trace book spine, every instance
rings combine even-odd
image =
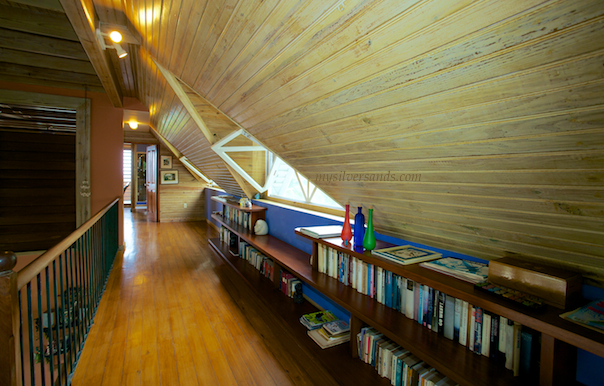
[[[481,343],[482,343],[481,350],[481,354],[488,357],[490,353],[490,344],[491,340],[490,336],[491,332],[491,315],[483,310],[482,338]]]
[[[406,302],[405,316],[410,319],[413,319],[414,313],[414,283],[412,280],[408,279],[407,280]]]
[[[427,316],[428,318],[428,309],[429,303],[428,305],[430,290],[432,289],[428,286],[424,286],[423,301],[423,311],[422,309],[423,315],[423,326],[427,327],[430,323],[431,326],[431,320],[428,324]]]
[[[414,293],[414,297],[413,304],[414,302],[413,313],[413,319],[418,322],[419,316],[419,307],[420,291],[421,285],[418,284],[420,283],[416,283]]]
[[[446,295],[445,302],[444,325],[444,330],[443,335],[447,338],[453,340],[454,336],[454,329],[455,307],[455,298],[449,295]]]
[[[419,324],[423,324],[423,316],[424,318],[423,312],[424,294],[425,290],[425,286],[421,284],[419,285],[418,306],[417,320]]]
[[[475,323],[476,311],[476,307],[469,305],[470,310],[469,311],[469,317],[468,340],[468,348],[470,351],[474,351],[475,343]]]
[[[498,315],[493,314],[491,317],[491,329],[490,340],[491,338],[490,347],[490,351],[489,355],[492,360],[499,361],[500,357],[499,346],[499,325],[500,319]]]
[[[520,360],[521,338],[521,327],[522,327],[520,323],[514,322],[513,338],[514,342],[513,343],[514,347],[513,358],[513,366],[512,368],[514,376],[518,376],[520,373]]]
[[[432,329],[433,316],[434,312],[434,289],[430,287],[428,292],[427,311],[426,318],[427,316],[427,322],[426,326],[428,329]]]
[[[513,370],[514,345],[514,322],[508,319],[505,327],[506,333],[506,356],[505,367],[509,370]]]
[[[438,332],[438,314],[439,316],[438,307],[439,293],[441,293],[437,290],[433,291],[432,313],[432,331],[437,332]]]
[[[445,320],[445,312],[446,296],[443,292],[439,292],[438,309],[438,333],[442,335],[444,334]]]
[[[475,311],[474,326],[475,324],[474,345],[474,352],[480,355],[482,350],[482,325],[483,315],[481,307],[476,307]]]
[[[459,341],[461,322],[462,307],[462,303],[461,299],[456,298],[455,300],[454,311],[454,323],[453,340],[457,341],[458,342]]]
[[[469,305],[467,301],[462,301],[460,318],[460,322],[459,335],[458,341],[462,346],[466,346],[467,344],[468,319],[469,317],[468,307]]]
[[[506,346],[507,342],[507,338],[506,336],[508,319],[500,315],[499,320],[499,341],[498,345],[499,349],[499,356],[501,360],[505,361],[507,349]]]

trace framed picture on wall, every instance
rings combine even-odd
[[[162,155],[161,158],[160,163],[161,169],[171,169],[172,167],[172,156],[166,156]]]
[[[161,184],[178,184],[178,170],[164,170],[166,171],[161,171]]]

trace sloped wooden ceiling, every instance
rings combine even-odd
[[[604,8],[601,1],[485,0],[480,1],[398,0],[279,1],[275,0],[124,1],[122,11],[142,37],[142,45],[149,55],[218,109],[238,123],[339,202],[374,207],[376,230],[401,238],[489,259],[513,253],[559,265],[572,265],[600,283],[604,277],[604,161]],[[140,97],[151,106],[155,121],[184,153],[196,152],[198,163],[216,159],[188,125],[190,120],[155,71],[140,72]],[[109,10],[113,3],[97,1],[97,9]]]

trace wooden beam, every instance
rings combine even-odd
[[[94,75],[96,78],[96,73],[89,61],[77,60],[58,57],[35,53],[4,48],[0,48],[0,57],[2,62],[19,65],[23,65],[42,68],[67,71],[75,73]]]
[[[90,100],[85,98],[78,108],[76,114],[76,212],[76,228],[78,228],[90,218],[91,214],[90,165],[90,138],[91,133],[90,118]]]
[[[6,103],[24,105],[47,106],[60,107],[72,109],[77,109],[83,102],[82,98],[62,96],[49,94],[36,93],[21,91],[4,90],[0,89],[0,100]]]
[[[32,78],[0,74],[0,81],[19,83],[26,84],[38,85],[48,87],[63,88],[67,89],[84,90],[101,93],[105,93],[104,87],[98,86],[94,86],[86,85],[75,83],[68,83],[56,81],[47,80],[43,79]]]
[[[64,13],[63,8],[58,0],[11,0],[11,2],[30,6],[59,12]]]
[[[77,42],[78,38],[67,18],[64,14],[44,14],[38,13],[25,9],[0,5],[0,27],[25,32],[33,33],[39,35],[64,39]]]
[[[61,3],[87,55],[96,71],[99,78],[114,107],[123,108],[122,93],[114,76],[104,51],[97,40],[95,29],[95,11],[92,2],[82,2],[75,0],[61,0]]]
[[[96,75],[73,73],[73,72],[50,69],[6,63],[0,62],[0,73],[11,76],[25,77],[29,77],[46,80],[68,83],[73,83],[94,86],[102,86]]]
[[[72,59],[85,60],[89,60],[88,57],[79,42],[68,41],[51,37],[46,37],[24,32],[16,31],[0,28],[0,47],[8,48],[16,50],[25,51]]]
[[[154,59],[153,61],[175,93],[190,115],[206,138],[211,145],[215,142],[214,137],[211,132],[190,100],[175,76],[170,72],[155,61]]]

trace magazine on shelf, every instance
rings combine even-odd
[[[601,333],[604,333],[604,299],[600,299],[591,302],[584,306],[576,309],[572,311],[561,314],[561,317]]]
[[[437,260],[420,263],[420,266],[432,270],[475,284],[486,281],[488,276],[488,264],[451,257],[446,257]]]
[[[399,246],[375,250],[372,253],[372,254],[385,259],[389,261],[404,265],[412,264],[437,259],[443,256],[439,253],[405,244],[404,246]]]
[[[310,330],[320,328],[324,324],[331,321],[337,320],[331,311],[320,311],[304,315],[300,317],[300,322]]]
[[[349,341],[350,339],[350,334],[346,334],[341,336],[337,338],[327,338],[325,333],[323,329],[316,329],[307,331],[307,334],[323,349],[324,349],[336,346]]]
[[[316,238],[327,238],[340,236],[342,232],[342,225],[329,225],[327,226],[319,226],[303,227],[299,228],[299,231],[304,234]]]

